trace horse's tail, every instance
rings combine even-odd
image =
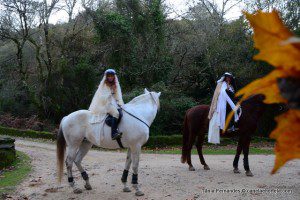
[[[184,163],[187,161],[188,148],[189,138],[189,132],[188,121],[187,116],[188,112],[186,112],[185,119],[184,118],[183,134],[183,138],[182,151],[181,162]]]
[[[66,146],[66,142],[64,137],[63,132],[61,125],[60,126],[59,131],[57,137],[57,166],[58,176],[58,180],[60,183],[62,178],[63,172],[63,166],[65,154]]]

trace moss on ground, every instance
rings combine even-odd
[[[8,168],[2,171],[1,170],[0,181],[0,199],[7,194],[11,193],[15,190],[16,186],[22,182],[27,176],[30,172],[32,168],[31,167],[30,160],[29,156],[24,153],[17,151],[17,159],[12,163],[11,167]]]

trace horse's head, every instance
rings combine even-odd
[[[151,92],[146,89],[145,89],[143,94],[140,95],[131,100],[130,102],[125,105],[125,109],[130,108],[131,106],[132,110],[135,110],[135,115],[141,116],[144,121],[147,122],[147,123],[149,127],[152,123],[159,109],[160,105],[159,98],[161,94],[160,92]],[[135,109],[136,107],[136,111]]]
[[[157,106],[158,110],[160,107],[160,103],[159,98],[161,94],[161,92],[157,92],[151,91],[153,92],[148,91],[145,87],[144,92],[145,93],[143,94],[148,95],[152,98],[154,102]]]
[[[248,112],[257,115],[257,117],[261,116],[264,111],[265,111],[266,105],[263,101],[264,101],[265,97],[265,96],[261,94],[257,94],[252,96],[251,96],[242,102],[241,107],[242,105],[242,109],[244,108],[243,114],[244,113],[245,113],[245,109],[247,110],[246,112]]]

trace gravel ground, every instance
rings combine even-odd
[[[83,164],[89,175],[91,184],[94,190],[88,191],[84,190],[82,194],[74,194],[68,185],[66,175],[63,180],[63,183],[59,185],[56,180],[56,147],[52,144],[17,139],[16,144],[16,149],[26,153],[31,157],[32,161],[33,171],[27,179],[18,187],[16,192],[11,197],[11,199],[83,199],[107,199],[111,200],[118,199],[214,199],[300,199],[300,160],[296,160],[288,162],[276,175],[269,175],[274,162],[274,155],[249,155],[250,164],[254,177],[249,177],[245,176],[242,166],[242,158],[240,161],[241,174],[233,174],[232,168],[233,155],[209,155],[205,156],[207,163],[212,170],[204,171],[197,156],[192,157],[196,171],[188,171],[188,165],[180,163],[180,155],[142,154],[140,163],[139,174],[139,181],[141,188],[145,195],[141,197],[135,197],[134,192],[128,193],[122,193],[122,185],[120,180],[125,162],[126,153],[120,152],[104,152],[91,150],[85,158]],[[74,178],[82,189],[84,184],[76,167],[74,170]]]

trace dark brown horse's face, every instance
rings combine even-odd
[[[243,107],[241,108],[246,107],[250,110],[248,110],[251,114],[251,111],[255,111],[259,113],[263,112],[265,109],[266,105],[263,101],[265,98],[265,96],[261,94],[257,94],[259,95],[255,95],[251,97],[250,97],[244,101],[243,101],[241,105]]]

